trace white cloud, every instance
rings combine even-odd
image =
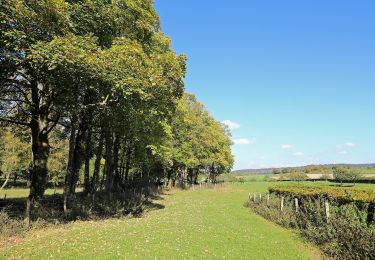
[[[234,139],[232,140],[235,145],[246,145],[255,144],[256,142],[256,138],[246,139],[248,138],[237,138],[239,139]]]
[[[221,123],[225,125],[231,130],[240,128],[242,126],[238,123],[234,122],[230,120],[225,120],[221,122]]]
[[[305,154],[302,152],[296,152],[292,155],[297,156],[302,156]]]
[[[357,145],[351,142],[347,142],[346,144],[345,142],[345,146],[350,147],[352,148],[356,146]]]
[[[342,145],[338,145],[336,146],[337,152],[337,154],[344,155],[348,154],[352,148],[353,149],[355,146],[356,148],[356,144],[351,142],[348,142]]]
[[[287,150],[287,149],[291,149],[293,146],[290,144],[285,144],[281,146],[281,148]]]

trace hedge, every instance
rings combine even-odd
[[[371,203],[375,203],[375,188],[368,188],[346,187],[317,186],[297,185],[285,185],[281,186],[276,186],[269,188],[270,193],[274,193],[280,195],[293,196],[299,198],[309,197],[310,198],[325,198],[330,200],[334,200],[342,202],[356,202]]]

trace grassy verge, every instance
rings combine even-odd
[[[309,259],[312,255],[311,250],[294,232],[282,228],[250,212],[243,205],[248,193],[264,191],[268,188],[269,183],[257,182],[258,183],[235,184],[218,189],[187,191],[173,190],[154,201],[155,207],[141,218],[127,218],[85,222],[77,222],[58,227],[35,231],[31,231],[27,236],[16,243],[9,242],[0,249],[0,258],[44,259],[49,257],[65,259],[73,258],[86,259],[97,258],[114,259],[118,258],[139,259],[199,259],[203,258],[210,259],[220,258],[241,259]]]

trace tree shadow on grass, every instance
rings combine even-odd
[[[155,210],[162,210],[166,206],[153,202],[163,200],[163,193],[156,188],[150,187],[151,188],[136,190],[134,189],[125,191],[109,193],[107,192],[99,192],[89,195],[82,193],[77,193],[74,197],[69,200],[68,206],[69,210],[64,213],[64,198],[62,194],[47,195],[32,208],[31,215],[31,228],[42,223],[45,225],[51,225],[79,220],[97,220],[115,218],[119,218],[128,216],[135,217],[141,217],[144,212]],[[0,199],[0,233],[16,234],[28,229],[20,227],[24,224],[24,220],[27,198],[23,198],[14,198]],[[17,231],[11,229],[14,227],[17,228]]]
[[[145,208],[147,211],[156,210],[160,210],[165,209],[165,206],[164,205],[159,203],[155,203],[152,201],[146,201],[144,204]]]

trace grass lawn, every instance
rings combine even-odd
[[[187,191],[175,190],[169,191],[159,199],[153,202],[158,204],[158,208],[145,213],[142,218],[128,218],[107,220],[92,222],[77,222],[62,226],[39,230],[31,231],[16,243],[9,242],[0,249],[0,258],[43,259],[49,258],[70,259],[186,259],[213,259],[218,258],[241,259],[300,259],[319,258],[317,251],[306,244],[294,233],[265,220],[249,211],[243,204],[250,192],[266,191],[270,183],[260,182],[235,184],[213,190],[203,190]]]
[[[29,189],[23,188],[12,188],[10,189],[5,189],[0,191],[0,199],[3,199],[6,194],[6,198],[20,198],[27,197],[29,194]],[[63,189],[61,188],[57,188],[59,189],[47,189],[45,193],[45,195],[61,194],[63,193]],[[82,188],[78,188],[75,190],[79,191],[77,192],[82,191]]]
[[[29,194],[29,190],[24,188],[12,188],[14,189],[9,189],[1,190],[0,193],[0,199],[3,199],[6,194],[7,199],[8,198],[18,198],[27,197]],[[55,193],[55,190],[53,189],[47,189],[45,194],[47,195],[51,195]],[[58,189],[57,188],[56,193],[60,194],[64,191],[62,189]]]

